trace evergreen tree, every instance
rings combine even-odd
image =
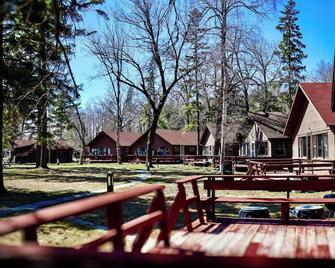
[[[283,82],[287,85],[288,91],[288,96],[289,106],[293,105],[292,104],[292,99],[296,91],[299,81],[303,80],[304,78],[303,72],[305,71],[305,67],[302,63],[302,60],[307,57],[303,51],[305,46],[302,42],[302,36],[299,25],[297,24],[299,11],[296,9],[296,5],[295,0],[289,0],[285,7],[284,11],[280,12],[284,15],[280,19],[279,25],[275,28],[282,33],[282,40],[279,45],[279,52],[282,62],[282,70],[284,75]]]
[[[206,51],[207,47],[204,39],[206,32],[206,28],[202,27],[201,23],[203,16],[201,12],[197,8],[193,8],[190,13],[189,18],[189,31],[186,42],[187,41],[190,47],[190,54],[185,56],[188,63],[188,68],[193,70],[189,75],[189,82],[193,92],[194,97],[194,101],[190,102],[191,103],[187,102],[184,108],[185,111],[190,119],[193,112],[195,114],[194,119],[187,123],[185,130],[190,130],[197,129],[197,154],[200,155],[200,114],[201,110],[200,97],[200,72],[201,66],[205,59]],[[188,97],[191,99],[191,96]]]

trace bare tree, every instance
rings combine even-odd
[[[219,97],[221,101],[221,117],[217,121],[216,147],[215,151],[216,153],[220,139],[220,171],[224,172],[225,144],[224,132],[227,119],[227,105],[229,86],[228,57],[228,32],[232,25],[229,21],[229,16],[236,12],[245,10],[253,13],[257,15],[265,15],[266,13],[264,8],[270,4],[275,6],[276,0],[271,1],[261,0],[248,0],[244,1],[236,0],[202,0],[206,13],[209,19],[213,20],[214,24],[213,28],[217,34],[219,39],[221,56],[221,84],[219,90]]]
[[[333,76],[333,64],[330,62],[326,62],[322,60],[317,64],[317,68],[314,70],[312,75],[310,76],[310,80],[311,80],[315,82],[332,82]]]
[[[153,145],[155,133],[158,126],[158,120],[167,99],[171,91],[176,85],[191,69],[184,72],[179,69],[188,30],[187,24],[183,22],[180,8],[175,6],[175,1],[170,1],[170,3],[159,2],[155,2],[147,0],[129,0],[129,9],[118,12],[117,19],[126,29],[125,34],[127,38],[127,49],[124,53],[123,57],[129,74],[122,73],[118,80],[123,83],[141,92],[146,98],[152,111],[152,117],[148,131],[147,152],[146,164],[148,171],[152,165],[152,161]],[[154,79],[154,92],[151,85],[152,81],[145,79],[149,76],[148,72],[149,66],[157,70],[157,75]],[[117,76],[116,70],[113,70],[113,74]]]
[[[270,44],[260,37],[252,39],[248,46],[251,53],[251,56],[255,65],[256,70],[256,74],[252,79],[254,82],[256,87],[261,90],[262,94],[261,108],[263,112],[268,112],[269,96],[269,90],[275,87],[278,87],[280,82],[281,68],[280,60],[276,51],[276,46]]]
[[[130,101],[132,96],[128,94],[128,86],[122,85],[121,80],[124,75],[124,61],[125,45],[124,32],[119,30],[121,29],[116,23],[112,29],[107,23],[106,29],[102,37],[95,37],[91,38],[89,43],[87,46],[90,51],[99,61],[103,67],[102,76],[107,76],[110,83],[109,97],[107,102],[102,100],[101,104],[113,115],[115,110],[117,141],[116,139],[117,154],[117,160],[120,165],[122,162],[121,153],[120,136],[123,126],[123,113],[125,112],[125,108],[132,108],[130,107],[125,107]]]

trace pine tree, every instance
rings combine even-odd
[[[279,52],[282,62],[282,70],[284,74],[283,82],[287,85],[288,91],[288,96],[289,106],[293,105],[292,104],[292,100],[297,88],[299,81],[304,80],[304,72],[306,67],[303,65],[302,60],[307,57],[303,51],[305,46],[302,42],[302,34],[299,25],[297,24],[299,11],[296,9],[296,5],[295,0],[288,0],[287,6],[285,4],[285,10],[281,12],[283,15],[280,19],[279,25],[275,28],[282,33],[282,40],[279,45]]]
[[[189,31],[187,41],[190,47],[190,54],[185,56],[189,64],[189,68],[193,70],[189,75],[189,81],[192,91],[195,100],[192,102],[187,102],[184,108],[185,112],[190,114],[191,119],[193,113],[195,114],[194,119],[187,123],[186,130],[190,130],[197,129],[197,154],[200,155],[200,114],[201,110],[200,99],[200,72],[201,66],[205,59],[207,47],[204,39],[206,32],[206,28],[202,27],[201,23],[203,15],[197,8],[193,8],[190,13],[189,18]]]

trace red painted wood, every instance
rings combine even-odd
[[[215,202],[222,202],[243,203],[284,203],[288,204],[293,203],[305,203],[330,204],[334,204],[335,202],[335,198],[253,198],[245,197],[247,198],[235,197],[227,198],[223,197],[219,197],[215,199]]]
[[[64,218],[81,214],[97,209],[105,207],[112,203],[123,202],[134,198],[143,195],[156,191],[165,189],[163,185],[149,185],[151,186],[146,186],[135,188],[131,191],[116,193],[109,193],[81,200],[71,202],[47,208],[39,210],[39,211],[19,216],[15,216],[0,222],[0,235],[2,235],[32,226],[36,226],[64,219]]]
[[[216,190],[271,190],[276,191],[299,190],[304,190],[302,191],[311,190],[324,191],[331,190],[335,190],[335,180],[333,179],[311,180],[307,181],[301,180],[281,180],[252,180],[240,181],[242,180],[234,181],[204,181],[204,189],[207,190],[215,189]]]

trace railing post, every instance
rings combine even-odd
[[[197,197],[196,202],[196,206],[198,217],[201,223],[203,224],[204,222],[203,210],[202,205],[200,200],[200,196],[198,187],[197,182],[196,180],[195,180],[190,183],[192,183],[193,195]]]
[[[114,192],[114,173],[110,171],[110,172],[107,173],[107,192]]]
[[[111,229],[116,229],[117,233],[112,239],[114,251],[119,251],[123,252],[124,250],[124,239],[121,227],[123,223],[123,218],[122,203],[118,202],[117,203],[113,203],[106,207],[106,212],[108,228]]]
[[[26,241],[33,242],[37,242],[37,233],[36,226],[31,226],[25,229],[24,230],[24,240]]]
[[[182,207],[183,212],[184,216],[185,224],[189,232],[193,231],[192,222],[189,209],[188,204],[186,200],[186,193],[185,188],[183,184],[178,184],[178,190],[181,195]]]

